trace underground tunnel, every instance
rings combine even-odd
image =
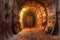
[[[49,7],[47,8],[45,7],[45,5],[42,3],[37,1],[28,1],[22,4],[22,5],[20,6],[20,9],[19,9],[19,17],[20,17],[19,21],[21,25],[20,27],[23,30],[25,26],[26,27],[26,26],[34,27],[30,25],[34,25],[34,23],[35,23],[35,27],[40,29],[41,31],[44,31],[44,32],[47,31],[47,33],[52,34],[54,30],[54,27],[55,27],[55,21],[56,21],[56,19],[55,16],[56,16],[55,11],[53,10],[53,14],[51,13],[49,14],[49,12],[50,10],[48,9]],[[33,15],[33,16],[35,15],[35,17],[34,17],[35,19],[33,19],[33,17],[32,16],[30,17],[28,15]],[[54,6],[52,5],[53,9],[55,9]],[[33,12],[33,14],[31,13],[29,14],[29,12]],[[50,33],[47,30],[50,30]],[[27,20],[25,21],[25,20]],[[33,21],[33,20],[35,20]],[[54,21],[53,21],[54,20]],[[34,22],[35,21],[35,22]],[[36,23],[35,22],[36,22]]]
[[[4,38],[9,38],[11,36],[16,35],[20,33],[20,34],[24,34],[25,28],[26,30],[27,31],[31,31],[31,30],[35,31],[33,30],[37,31],[37,30],[42,32],[42,35],[44,33],[46,35],[58,35],[59,34],[58,30],[59,32],[58,18],[58,13],[60,13],[58,10],[60,8],[55,8],[58,7],[58,3],[57,5],[58,0],[56,3],[56,0],[8,0],[10,1],[6,0],[7,1],[1,0],[0,3],[1,4],[0,7],[0,13],[1,11],[0,18],[0,23],[1,21],[0,26],[1,26],[0,29],[1,33],[0,34],[1,35],[0,39],[3,40],[5,40],[1,38],[3,37]],[[3,11],[2,12],[2,10],[3,10]],[[22,31],[23,31],[23,32],[22,33]],[[38,33],[37,32],[37,34],[38,34]]]

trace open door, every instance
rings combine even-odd
[[[30,12],[29,12],[23,15],[23,26],[26,27],[34,27],[36,23],[36,19],[34,13]]]

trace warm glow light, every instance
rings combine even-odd
[[[27,8],[23,8],[20,13],[20,17],[22,18],[22,17],[26,10],[27,12],[28,8],[27,6]]]
[[[44,13],[43,16],[44,17],[47,15]]]
[[[19,12],[20,20],[19,21],[21,22],[21,26],[23,29],[23,22],[22,18],[23,20],[23,15],[28,9],[28,7],[26,7],[22,8],[23,9]]]
[[[32,12],[34,12],[35,16],[36,16],[36,26],[38,28],[41,30],[44,28],[42,27],[42,19],[44,18],[42,16],[44,16],[45,17],[46,16],[46,13],[44,12],[45,9],[44,8],[43,6],[37,3],[34,3],[33,2],[28,4],[28,3],[22,8],[22,10],[19,12],[20,13],[19,16],[20,16],[20,20],[19,20],[21,22],[21,28],[23,28],[23,15],[24,15],[24,13],[26,13],[28,11],[31,10]],[[33,4],[33,5],[32,5]],[[42,12],[43,12],[43,13]],[[41,16],[41,17],[40,17]]]

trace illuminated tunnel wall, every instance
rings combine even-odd
[[[20,12],[20,13],[19,17],[20,15],[20,20],[19,20],[21,23],[21,27],[23,27],[23,20],[21,19],[24,19],[23,16],[25,14],[29,11],[33,12],[36,18],[36,27],[40,26],[41,27],[42,27],[43,22],[46,23],[48,22],[46,22],[47,20],[47,14],[45,8],[40,4],[35,1],[36,2],[32,1],[30,2],[28,2],[23,5],[22,4],[22,8]],[[41,29],[42,29],[43,28],[41,28]]]

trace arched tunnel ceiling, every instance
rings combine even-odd
[[[46,6],[44,7],[47,7],[53,3],[54,3],[54,0],[16,0],[16,1],[19,5],[23,5],[21,4],[27,1],[37,1],[42,3]]]
[[[17,17],[13,17],[13,19],[15,19],[15,20],[13,20],[14,22],[17,20],[19,22],[18,20],[20,19],[18,19],[19,12],[21,10],[21,7],[24,6],[22,4],[25,4],[25,2],[27,2],[27,1],[36,1],[36,2],[42,2],[45,5],[46,10],[48,10],[47,13],[49,13],[49,15],[53,13],[55,15],[55,7],[54,7],[54,1],[53,0],[15,0],[13,4],[13,8],[14,10],[13,10],[13,14],[16,15]],[[51,24],[53,21],[50,23]],[[54,27],[54,25],[53,26]],[[21,27],[19,26],[19,27]],[[52,11],[51,11],[52,10]],[[18,19],[18,20],[17,19]],[[55,21],[54,21],[55,22]],[[14,24],[15,24],[15,23]],[[14,27],[15,27],[15,26]]]

